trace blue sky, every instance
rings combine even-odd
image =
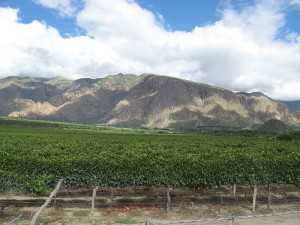
[[[144,7],[154,12],[162,15],[165,19],[166,24],[170,26],[171,29],[186,30],[191,30],[197,25],[204,25],[215,21],[219,15],[217,10],[221,1],[217,0],[200,1],[198,0],[189,0],[187,5],[186,1],[160,0],[138,0],[138,3]],[[76,33],[77,31],[76,23],[72,17],[60,17],[57,12],[48,9],[36,4],[32,1],[28,0],[0,0],[0,6],[6,6],[20,9],[20,14],[24,22],[30,22],[33,20],[40,20],[45,21],[49,24],[59,29],[63,33]]]
[[[209,0],[205,1],[193,0],[184,1],[162,0],[138,0],[138,3],[142,6],[154,12],[163,16],[165,20],[165,24],[169,29],[180,30],[191,30],[196,26],[212,23],[218,18],[220,17],[218,10],[220,6],[220,0]],[[45,8],[29,0],[22,1],[18,0],[0,0],[0,6],[12,7],[20,9],[20,15],[23,21],[27,23],[36,20],[46,21],[46,23],[57,28],[62,34],[69,33],[67,34],[77,35],[80,30],[76,25],[75,17],[60,16],[56,11]]]
[[[76,27],[76,22],[73,17],[61,16],[54,10],[49,10],[49,9],[37,4],[30,0],[0,0],[0,6],[16,8],[20,9],[19,13],[21,18],[24,23],[29,23],[33,21],[34,20],[45,21],[47,24],[52,26],[56,28],[63,34],[69,34],[76,35],[79,33],[81,33],[77,26]]]
[[[261,91],[276,99],[300,99],[300,0],[157,0],[20,0],[0,0],[0,50],[0,76],[15,75],[26,75],[43,77],[64,76],[73,79],[81,77],[102,77],[108,74],[123,73],[153,73],[167,75],[215,85],[238,91]]]
[[[155,13],[163,16],[165,24],[168,29],[190,31],[196,26],[202,26],[213,23],[220,18],[222,8],[230,1],[218,0],[180,0],[176,1],[172,0],[136,0],[139,4]],[[77,27],[75,17],[61,16],[54,10],[50,10],[37,4],[30,0],[0,0],[0,6],[18,8],[20,9],[20,15],[23,21],[27,23],[36,20],[44,21],[48,24],[58,29],[63,34],[77,35],[85,32],[81,29]],[[294,10],[291,7],[287,15],[286,28],[288,31],[300,32],[300,14],[298,10]],[[233,7],[240,9],[248,5],[253,5],[255,1],[253,0],[235,0],[231,2]]]
[[[142,5],[150,10],[160,14],[164,17],[166,24],[170,26],[171,29],[182,30],[192,30],[195,26],[204,25],[214,22],[219,16],[217,10],[220,6],[219,0],[204,1],[194,0],[184,1],[177,1],[167,0],[163,1],[159,0],[139,0],[138,2]]]

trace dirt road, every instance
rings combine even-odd
[[[132,208],[125,208],[98,209],[91,215],[90,209],[74,208],[49,208],[44,211],[38,221],[38,225],[96,225],[145,224],[145,221],[149,221],[155,225],[241,225],[300,225],[300,204],[292,204],[275,205],[272,211],[267,211],[266,207],[261,206],[256,213],[254,218],[245,218],[253,215],[249,207],[241,206],[208,205],[204,205],[196,207],[174,208],[168,213],[163,209],[159,208],[142,208],[138,207]],[[0,212],[0,224],[3,225],[15,218],[21,216],[13,225],[29,225],[33,214],[38,208],[6,208]],[[228,217],[231,215],[235,215],[243,217],[243,219],[235,219],[235,221],[225,220],[219,218]],[[176,222],[191,221],[196,220],[199,222],[181,223]],[[276,214],[271,216],[271,214]]]
[[[238,220],[236,224],[239,225],[300,225],[300,214],[295,214],[297,215],[292,215],[278,216],[262,218],[257,218],[246,220]]]

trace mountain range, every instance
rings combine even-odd
[[[300,114],[296,105],[300,102],[282,102],[274,100],[260,92],[249,93],[241,92],[236,92],[213,86],[170,77],[150,74],[135,75],[129,74],[118,74],[96,79],[86,78],[74,80],[69,80],[62,77],[48,78],[18,77],[9,77],[0,79],[0,115],[18,118],[25,118],[103,124],[115,126],[130,127],[163,128],[188,128],[215,127],[229,127],[248,128],[275,119],[291,125],[300,125]]]
[[[286,105],[289,109],[290,110],[294,112],[300,112],[300,100],[296,100],[298,101],[281,101],[282,103]]]

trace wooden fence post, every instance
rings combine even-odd
[[[44,208],[46,208],[49,204],[53,198],[57,193],[58,192],[63,181],[63,179],[60,179],[55,188],[51,193],[50,195],[45,202],[34,215],[30,224],[31,225],[35,225],[39,216]]]
[[[57,198],[56,193],[53,198],[53,206],[56,210],[57,208]]]
[[[272,198],[271,193],[271,184],[268,184],[268,207],[267,205],[268,209],[271,209]]]
[[[171,209],[171,198],[170,191],[173,189],[169,187],[167,189],[167,199],[166,210],[168,213]]]
[[[92,197],[91,206],[91,214],[93,214],[95,207],[95,201],[98,187],[97,187],[93,189]]]
[[[233,196],[236,201],[236,184],[233,184]]]
[[[256,210],[256,205],[257,191],[257,185],[255,184],[253,188],[253,199],[252,212],[255,212]]]

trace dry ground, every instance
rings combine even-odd
[[[167,213],[164,209],[154,208],[139,208],[135,207],[127,208],[119,208],[97,209],[92,216],[89,209],[69,208],[61,209],[63,208],[49,208],[43,212],[38,224],[41,225],[109,225],[126,224],[144,224],[147,220],[156,225],[166,224],[177,221],[196,220],[201,220],[201,222],[189,223],[184,224],[197,225],[205,224],[210,225],[227,225],[231,224],[238,225],[300,225],[300,213],[285,215],[263,217],[244,219],[238,219],[233,223],[230,221],[216,221],[213,219],[224,217],[229,217],[232,215],[237,215],[241,216],[252,215],[250,208],[250,205],[244,206],[228,206],[212,204],[212,205],[206,204],[208,205],[186,207],[182,208],[173,208],[172,211]],[[6,225],[5,224],[20,215],[23,215],[13,224],[24,225],[28,225],[33,214],[36,210],[36,208],[6,208],[0,212],[0,224]],[[268,211],[264,205],[260,205],[255,215],[270,215],[270,213],[286,213],[290,211],[296,211],[300,210],[300,204],[286,204],[284,205],[274,205],[272,211]],[[178,223],[171,223],[175,225]]]

